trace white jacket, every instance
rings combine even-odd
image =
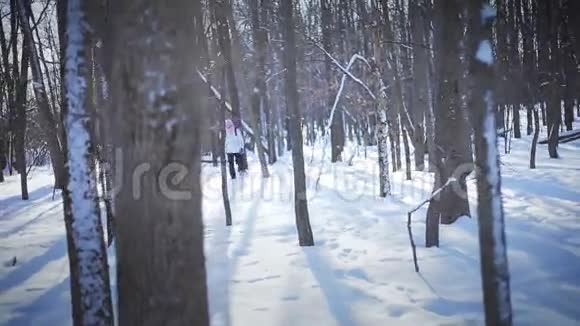
[[[244,147],[244,141],[241,130],[231,129],[226,129],[225,146],[225,152],[228,153],[241,153]]]

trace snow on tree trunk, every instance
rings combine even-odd
[[[378,117],[377,137],[379,161],[379,173],[380,197],[385,197],[391,194],[391,189],[389,171],[388,139],[388,124],[386,114],[386,97],[382,91],[379,98]]]
[[[477,177],[478,205],[478,216],[481,264],[481,273],[484,297],[486,325],[512,325],[512,312],[511,307],[509,273],[504,225],[504,214],[501,193],[501,179],[497,146],[497,134],[495,117],[493,57],[491,43],[491,25],[495,17],[495,10],[482,0],[469,2],[461,2],[469,14],[470,51],[469,55],[470,63],[470,70],[473,86],[470,100],[471,120],[474,130],[475,154],[479,169]]]
[[[89,31],[84,12],[87,3],[83,0],[68,0],[68,42],[66,56],[66,79],[69,105],[65,122],[67,133],[68,155],[68,188],[69,200],[64,202],[71,205],[64,210],[70,210],[72,219],[71,238],[73,247],[69,249],[72,282],[78,283],[74,288],[78,289],[80,303],[76,303],[80,311],[74,320],[75,325],[113,325],[113,317],[106,251],[101,223],[96,181],[91,169],[89,122],[87,107],[89,100],[86,93],[89,69],[87,39]]]

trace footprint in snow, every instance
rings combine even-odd
[[[250,284],[259,282],[273,279],[277,279],[280,278],[280,275],[270,275],[272,276],[267,276],[262,278],[252,279],[247,281],[247,283],[251,283]]]
[[[16,265],[17,263],[17,258],[15,255],[13,258],[8,261],[7,260],[4,264],[4,267],[12,267]]]
[[[296,301],[300,298],[298,296],[294,295],[289,295],[291,296],[286,296],[281,298],[282,301]]]

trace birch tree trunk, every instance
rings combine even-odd
[[[204,110],[201,100],[207,93],[207,88],[197,74],[196,67],[201,65],[200,52],[204,46],[199,41],[196,19],[200,5],[199,0],[181,0],[169,5],[163,0],[119,0],[114,2],[112,12],[112,23],[116,32],[112,43],[113,59],[111,86],[113,106],[112,128],[117,130],[113,145],[123,151],[121,189],[115,201],[116,219],[116,237],[119,307],[119,325],[189,325],[204,326],[209,325],[200,187],[202,132],[200,124]]]
[[[67,185],[63,192],[64,209],[70,218],[70,226],[66,229],[69,233],[69,254],[74,325],[112,325],[114,320],[113,316],[106,250],[102,229],[96,181],[96,177],[91,168],[92,162],[90,152],[91,142],[89,126],[89,113],[87,108],[91,99],[86,92],[87,86],[90,82],[89,77],[90,64],[89,53],[89,37],[90,29],[86,20],[86,12],[90,1],[82,0],[68,0],[68,24],[67,31],[68,39],[66,55],[66,75],[68,106],[66,118],[68,170]]]
[[[494,80],[491,25],[495,17],[495,10],[482,0],[477,1],[462,2],[464,9],[468,9],[470,33],[469,55],[470,69],[473,86],[470,100],[471,118],[474,130],[475,154],[480,171],[477,177],[478,203],[478,216],[482,282],[484,298],[486,325],[512,325],[512,317],[508,262],[504,226],[504,215],[501,194],[501,180],[495,118],[494,87]]]
[[[378,151],[379,167],[379,197],[385,197],[391,194],[391,189],[389,165],[388,145],[389,127],[387,116],[387,95],[384,89],[385,87],[378,67],[375,67],[375,76],[379,86],[377,112],[378,117],[376,134]]]

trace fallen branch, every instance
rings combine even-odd
[[[419,270],[419,268],[417,259],[416,250],[416,246],[414,242],[412,233],[411,224],[411,217],[412,213],[410,211],[408,214],[407,226],[410,242],[412,249],[413,258],[415,270],[418,274]]]
[[[432,199],[436,196],[448,186],[453,182],[458,180],[457,179],[453,177],[450,177],[446,183],[442,186],[433,192],[431,196],[422,202],[409,212],[411,214],[415,212]]]
[[[330,132],[331,127],[336,109],[341,96],[343,91],[346,80],[347,75],[343,74],[340,85],[331,110],[329,118],[326,124],[325,129],[322,152],[322,156],[321,161],[319,172],[315,185],[315,189],[318,189],[321,176],[324,166],[324,162],[326,154],[326,149]],[[346,68],[346,71],[349,72],[349,70],[356,60],[361,60],[368,64],[366,60],[361,56],[355,53],[351,58]]]
[[[408,233],[411,246],[414,264],[415,270],[418,274],[419,270],[418,262],[417,260],[416,247],[413,236],[411,226],[412,218],[412,214],[418,210],[424,205],[429,202],[454,181],[457,181],[457,179],[453,177],[450,177],[445,184],[433,192],[429,198],[423,201],[413,209],[408,212],[407,225]]]

